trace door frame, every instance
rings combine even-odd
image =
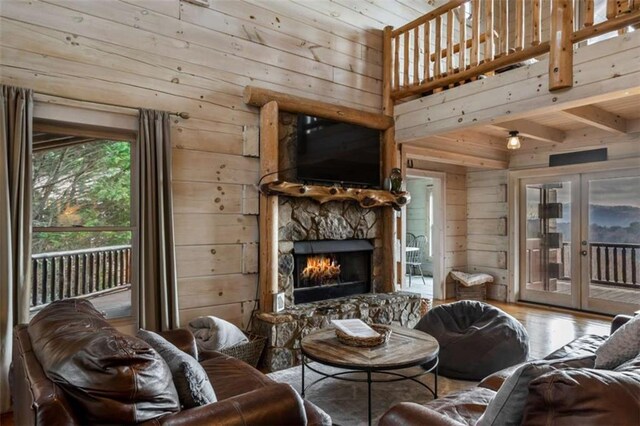
[[[445,241],[446,225],[444,219],[446,216],[446,173],[434,171],[411,168],[407,168],[406,178],[430,178],[434,180],[433,193],[433,197],[434,203],[432,223],[433,228],[432,237],[433,257],[432,255],[433,269],[433,295],[434,299],[443,300],[446,298],[445,289]],[[406,245],[406,235],[402,236],[402,254]],[[406,213],[403,217],[403,229],[406,233]],[[403,255],[402,262],[406,262],[406,258]],[[404,276],[403,278],[403,289],[404,287]]]
[[[525,178],[554,176],[615,170],[636,169],[640,167],[640,157],[632,158],[611,160],[600,162],[589,163],[555,167],[544,167],[516,170],[510,170],[508,174],[508,216],[510,224],[517,223],[520,213],[520,189],[519,180]],[[508,265],[509,281],[507,296],[507,301],[514,303],[520,299],[520,260],[519,243],[520,239],[519,226],[511,225],[509,229],[509,261]]]

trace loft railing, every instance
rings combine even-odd
[[[98,294],[129,285],[131,281],[131,246],[127,245],[80,250],[36,254],[32,256],[32,274],[31,307],[35,307],[66,298]]]
[[[640,244],[607,243],[601,242],[591,242],[589,245],[591,263],[590,268],[590,282],[610,286],[631,288],[640,290],[640,285],[639,280],[640,276]],[[566,242],[563,244],[560,256],[563,267],[559,279],[564,280],[571,280],[571,244]]]
[[[384,40],[385,60],[384,65],[391,96],[395,100],[459,84],[542,55],[549,52],[549,91],[573,86],[573,44],[613,31],[624,32],[627,27],[640,23],[640,0],[575,0],[575,11],[573,0],[551,0],[550,10],[543,13],[541,0],[516,0],[512,2],[497,0],[454,0],[419,18],[396,29],[385,27]],[[606,21],[594,23],[594,4],[606,1]]]

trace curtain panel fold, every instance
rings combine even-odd
[[[161,331],[179,327],[177,283],[175,261],[171,176],[171,149],[169,113],[141,109],[137,147],[139,171],[139,247],[138,302],[139,324],[142,328]]]
[[[0,97],[0,331],[1,335],[0,372],[0,413],[10,410],[9,373],[12,351],[13,327],[19,323],[27,322],[29,318],[30,266],[31,250],[31,199],[32,177],[31,169],[33,106],[33,95],[32,90],[2,85]]]

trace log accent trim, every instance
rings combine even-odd
[[[362,111],[357,109],[286,94],[266,89],[253,86],[246,86],[243,95],[243,99],[244,103],[254,106],[261,107],[272,101],[276,101],[280,110],[295,113],[299,113],[311,115],[327,119],[359,125],[369,128],[380,130],[385,130],[391,128],[394,124],[394,119],[390,116]]]
[[[357,201],[362,208],[370,208],[388,206],[399,209],[407,204],[410,200],[410,194],[406,192],[395,194],[385,190],[350,188],[331,187],[316,185],[308,185],[279,181],[275,181],[260,185],[260,192],[266,196],[277,195],[284,195],[292,197],[300,198],[304,197],[313,199],[322,204],[331,201]]]

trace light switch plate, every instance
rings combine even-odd
[[[273,303],[274,304],[273,308],[274,312],[281,312],[285,307],[285,293],[282,292],[274,294]]]

